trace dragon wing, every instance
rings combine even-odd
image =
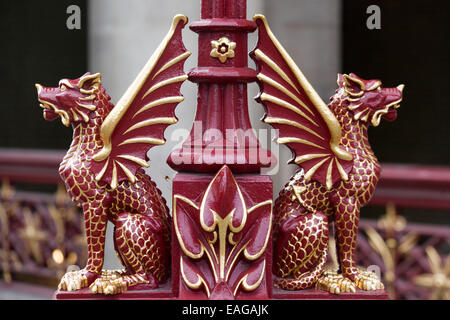
[[[148,167],[146,154],[152,146],[165,144],[164,133],[167,126],[177,122],[174,111],[176,106],[184,99],[181,95],[180,90],[181,85],[188,77],[183,71],[185,59],[191,54],[183,45],[181,38],[181,31],[188,19],[183,15],[176,15],[173,20],[171,28],[166,36],[134,81],[105,119],[100,130],[100,134],[103,144],[102,149],[94,155],[90,170],[96,175],[96,180],[107,182],[114,190],[122,180],[128,180],[134,183],[136,179],[135,175],[137,170],[142,167]]]
[[[335,116],[313,88],[271,31],[264,16],[258,14],[253,18],[257,24],[259,36],[257,47],[251,54],[256,63],[258,71],[257,78],[261,91],[257,99],[266,109],[264,121],[279,130],[278,143],[285,144],[293,151],[294,155],[293,161],[305,170],[305,179],[318,181],[329,190],[335,182],[342,180],[347,180],[353,165],[352,155],[340,148],[341,136],[341,127]]]

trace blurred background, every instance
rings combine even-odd
[[[267,17],[272,30],[325,101],[334,94],[336,87],[336,74],[353,72],[365,79],[379,78],[387,88],[405,83],[404,97],[397,120],[391,123],[385,122],[370,131],[371,144],[383,167],[382,179],[371,203],[361,211],[358,260],[360,265],[379,267],[391,299],[450,299],[450,137],[449,133],[450,103],[448,48],[450,2],[442,0],[432,2],[343,0],[248,0],[247,14],[249,19],[256,13],[263,13]],[[0,299],[50,299],[60,278],[71,265],[83,267],[86,259],[84,232],[80,213],[67,198],[57,171],[58,165],[71,142],[72,130],[63,126],[59,121],[45,122],[36,97],[35,82],[55,87],[61,78],[78,78],[87,71],[102,73],[102,84],[115,103],[120,98],[167,32],[173,16],[181,12],[194,21],[200,19],[200,0],[95,0],[21,1],[3,0],[0,4],[0,36],[2,40],[0,61]],[[150,167],[148,171],[171,206],[171,179],[176,173],[164,162],[177,142],[168,140],[165,146],[152,149],[149,153]],[[176,109],[179,122],[166,130],[166,137],[179,128],[190,129],[195,114],[196,98],[196,85],[187,81],[181,89],[185,99]],[[273,176],[275,197],[297,168],[286,164],[291,157],[290,150],[280,146],[280,170]],[[251,99],[258,93],[257,84],[249,84],[249,110],[254,129],[266,127],[260,120],[264,113],[263,108]],[[186,72],[194,67],[197,59],[197,35],[186,28],[183,33],[185,46],[194,53],[186,62]],[[381,10],[381,29],[369,29],[367,7],[376,4]],[[78,5],[81,16],[80,29],[69,29],[66,23],[71,14],[66,12],[70,5]],[[111,242],[107,241],[105,268],[120,268]],[[250,34],[249,49],[256,45],[256,34]],[[112,228],[110,224],[107,239],[111,240]],[[250,58],[249,65],[255,67]]]

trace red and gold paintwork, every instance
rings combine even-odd
[[[256,30],[256,22],[246,19],[246,0],[225,1],[221,0],[203,0],[201,4],[201,19],[190,24],[190,29],[199,35],[198,66],[188,72],[189,80],[198,84],[198,96],[195,123],[188,138],[179,149],[173,151],[167,161],[172,168],[182,172],[176,175],[173,181],[173,228],[174,238],[172,271],[174,294],[183,299],[269,299],[272,290],[271,259],[272,182],[269,177],[259,175],[261,168],[270,166],[276,159],[262,147],[252,129],[248,112],[247,83],[256,81],[256,71],[248,67],[248,33]],[[176,159],[187,159],[180,163]],[[240,133],[245,133],[243,139]]]
[[[179,288],[179,299],[231,299],[268,298],[267,285],[272,278],[266,276],[266,263],[270,265],[270,250],[266,250],[271,240],[272,211],[271,182],[268,177],[256,177],[251,180],[241,177],[235,177],[229,168],[225,164],[214,177],[204,176],[192,181],[196,188],[189,189],[183,188],[183,183],[190,179],[189,175],[179,175],[174,183],[173,226],[179,245],[179,257],[173,260],[179,266],[180,282],[176,284]],[[253,190],[262,187],[270,192],[254,194]]]
[[[369,144],[367,132],[370,125],[377,126],[382,118],[393,121],[402,98],[403,85],[393,88],[382,88],[380,80],[364,80],[353,74],[337,76],[339,88],[327,107],[271,31],[264,16],[258,15],[253,18],[258,25],[259,39],[257,47],[251,54],[258,67],[258,82],[262,90],[257,100],[264,105],[267,111],[264,121],[279,130],[278,143],[286,144],[294,153],[293,161],[301,167],[282,191],[276,201],[274,209],[274,254],[273,273],[279,277],[275,285],[287,290],[299,290],[314,286],[334,293],[345,292],[355,292],[356,287],[366,290],[382,289],[383,285],[372,273],[359,270],[355,263],[355,250],[360,208],[368,202],[373,193],[380,174],[380,165]],[[328,253],[329,224],[334,221],[336,230],[336,240],[340,272],[324,271]]]
[[[46,120],[54,120],[59,116],[65,126],[72,125],[74,131],[73,140],[69,150],[60,165],[59,172],[66,185],[67,191],[74,202],[83,209],[88,248],[88,259],[86,267],[79,271],[66,273],[60,282],[59,289],[71,291],[89,286],[93,293],[113,294],[121,292],[132,286],[143,284],[145,288],[155,288],[169,276],[170,252],[170,234],[171,218],[165,202],[155,184],[141,167],[148,167],[146,153],[152,146],[165,144],[164,131],[167,126],[177,122],[173,109],[184,99],[180,93],[180,86],[188,77],[183,71],[184,60],[191,54],[185,48],[181,39],[181,30],[187,22],[186,16],[179,15],[174,18],[170,31],[115,107],[101,85],[101,75],[88,73],[75,80],[63,79],[56,88],[43,87],[37,84],[38,96]],[[120,271],[102,271],[104,255],[106,225],[108,220],[115,225],[114,242],[116,253],[126,270]]]
[[[89,286],[93,293],[114,294],[136,285],[154,288],[167,278],[170,259],[172,264],[172,295],[184,299],[267,299],[272,297],[272,271],[278,278],[274,284],[282,289],[297,290],[315,286],[333,293],[380,289],[384,286],[373,274],[357,269],[354,256],[360,209],[372,196],[381,168],[368,143],[367,132],[369,125],[378,126],[381,117],[394,121],[402,95],[403,84],[396,88],[382,88],[380,80],[364,80],[353,74],[337,76],[339,88],[328,107],[321,99],[270,30],[264,17],[258,14],[253,21],[246,20],[246,1],[202,0],[201,19],[190,24],[190,29],[199,34],[198,66],[185,75],[182,67],[189,54],[181,40],[181,31],[188,19],[181,15],[175,17],[170,32],[115,107],[101,86],[100,74],[87,74],[76,80],[62,79],[58,88],[47,88],[36,84],[45,119],[52,120],[60,116],[64,125],[75,127],[72,145],[60,166],[60,173],[73,200],[83,208],[89,252],[87,265],[83,270],[66,274],[60,282],[60,290],[75,290]],[[164,129],[177,121],[173,110],[182,99],[179,86],[187,79],[198,84],[197,122],[202,124],[200,131],[195,125],[181,148],[173,151],[166,162],[178,172],[173,183],[173,222],[159,190],[141,168],[148,166],[146,153],[152,146],[164,144]],[[262,91],[257,100],[268,110],[264,121],[279,130],[279,141],[294,150],[294,162],[302,167],[283,190],[272,209],[272,183],[269,177],[258,174],[261,169],[275,163],[275,156],[261,147],[252,130],[247,107],[247,83],[258,81]],[[115,224],[114,236],[116,252],[125,267],[124,271],[102,271],[107,220]],[[333,221],[336,228],[339,270],[325,270],[330,238],[329,226]],[[258,66],[256,71],[248,67],[248,32],[259,31],[258,47],[250,54]],[[237,132],[246,132],[245,140],[236,138]]]

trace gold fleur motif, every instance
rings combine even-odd
[[[210,55],[210,56],[214,58],[218,58],[221,63],[225,63],[228,58],[234,58],[235,54],[234,50],[236,47],[236,43],[232,41],[230,41],[227,37],[223,37],[218,40],[215,40],[211,41],[211,45],[213,49],[211,50]]]
[[[224,166],[210,182],[204,194],[200,205],[195,204],[192,200],[181,195],[174,195],[174,227],[181,249],[190,260],[180,257],[180,269],[181,275],[186,285],[195,291],[203,286],[208,299],[222,285],[226,285],[234,298],[241,289],[245,291],[253,291],[261,284],[266,268],[265,259],[258,260],[264,253],[269,241],[272,217],[272,199],[260,202],[249,208],[247,206],[240,188],[228,167]],[[209,273],[215,282],[208,281],[205,273],[206,269],[198,269],[194,260],[198,260],[204,257],[209,261],[210,268]],[[240,259],[255,262],[236,278],[233,273]],[[233,205],[224,209],[218,204],[226,201],[225,199],[233,199]],[[193,216],[198,217],[201,229],[196,227],[193,223]],[[267,206],[263,214],[253,213],[260,208]],[[191,233],[199,231],[199,236],[192,238]],[[252,228],[251,225],[257,223],[256,227]],[[255,214],[259,217],[255,222]],[[265,235],[265,239],[257,235]],[[180,221],[186,222],[181,226]]]

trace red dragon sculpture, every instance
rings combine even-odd
[[[380,165],[369,144],[367,132],[370,125],[377,126],[382,118],[394,121],[402,96],[403,85],[393,88],[383,88],[380,80],[364,80],[353,74],[338,76],[338,89],[327,107],[270,30],[264,16],[258,15],[254,18],[259,28],[259,42],[252,55],[258,66],[258,82],[262,90],[257,100],[265,106],[267,112],[264,121],[279,130],[278,143],[286,144],[293,152],[295,157],[292,161],[301,167],[281,192],[274,206],[274,256],[273,271],[279,278],[276,285],[287,290],[299,290],[314,286],[332,293],[355,292],[356,287],[365,290],[383,289],[383,285],[373,273],[357,268],[355,261],[356,239],[360,208],[369,201],[374,191],[380,172]],[[335,222],[339,271],[324,271],[328,253],[329,225]]]
[[[115,106],[109,102],[110,98],[101,85],[101,75],[88,73],[75,80],[63,79],[55,89],[37,84],[38,96],[46,120],[53,120],[59,117],[65,126],[72,125],[74,131],[73,140],[69,150],[60,165],[59,172],[73,201],[83,209],[88,249],[88,258],[86,267],[78,271],[65,273],[59,285],[60,290],[76,290],[89,286],[93,293],[116,294],[138,284],[146,288],[155,288],[168,277],[170,258],[170,231],[171,219],[164,199],[154,183],[141,167],[148,167],[146,153],[152,146],[165,144],[164,131],[167,126],[178,122],[173,110],[183,99],[180,93],[180,86],[188,77],[183,71],[184,61],[190,54],[185,48],[181,40],[181,30],[187,22],[186,16],[179,15],[174,18],[170,31],[131,85]],[[114,242],[116,252],[125,269],[121,272],[103,271],[106,224],[109,219],[115,225]]]

